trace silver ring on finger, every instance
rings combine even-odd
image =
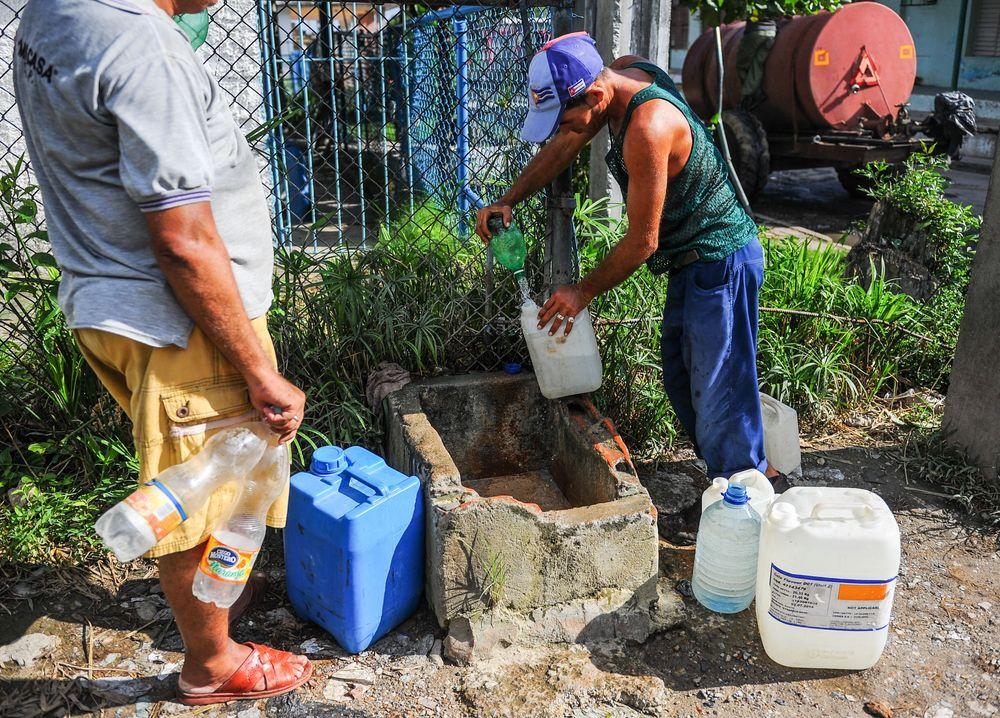
[[[299,422],[299,416],[297,415],[293,415],[292,420],[297,422],[298,420]]]
[[[568,317],[567,317],[566,321],[571,324],[574,322],[575,318],[576,317],[570,316]]]
[[[555,315],[557,320],[562,321],[566,319],[566,318],[563,314],[559,313],[558,313]]]

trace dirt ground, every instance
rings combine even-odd
[[[864,487],[882,495],[894,511],[902,532],[903,558],[888,646],[876,667],[859,672],[791,670],[775,665],[762,651],[752,609],[730,618],[708,612],[690,598],[688,584],[693,553],[684,519],[670,516],[698,495],[705,480],[675,480],[664,495],[663,478],[667,471],[699,476],[694,464],[679,454],[674,462],[645,468],[646,481],[659,492],[664,528],[674,542],[661,542],[661,569],[686,596],[687,618],[681,626],[654,636],[644,644],[510,647],[469,668],[447,664],[440,655],[442,634],[426,607],[359,657],[345,655],[320,628],[298,621],[284,597],[280,536],[273,536],[261,560],[270,580],[266,600],[238,623],[234,636],[310,654],[316,665],[313,679],[293,696],[192,710],[171,702],[182,657],[179,639],[150,565],[125,566],[108,561],[88,568],[7,570],[0,578],[0,647],[32,633],[59,640],[29,667],[9,662],[0,669],[0,717],[85,715],[149,717],[181,715],[257,717],[324,716],[352,718],[392,716],[531,716],[589,718],[644,716],[684,717],[707,716],[864,716],[866,703],[878,701],[895,715],[932,718],[1000,716],[1000,556],[996,539],[947,503],[900,461],[898,445],[849,429],[805,442],[803,483]]]

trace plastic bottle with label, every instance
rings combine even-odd
[[[123,562],[131,561],[147,552],[185,520],[188,515],[199,510],[215,490],[227,482],[241,480],[259,460],[267,445],[268,430],[261,424],[249,424],[221,431],[208,440],[202,449],[191,458],[168,469],[107,511],[96,521],[95,529],[107,547]]]
[[[250,575],[266,531],[265,519],[268,509],[287,484],[289,476],[288,447],[279,445],[268,447],[247,477],[243,489],[226,522],[214,530],[207,544],[192,586],[193,595],[200,600],[224,608],[232,606],[240,595]]]
[[[747,608],[754,599],[757,570],[757,562],[761,517],[749,504],[749,495],[741,483],[731,481],[721,500],[709,506],[702,514],[697,537],[693,576],[691,583],[695,598],[708,609],[721,613],[737,613]]]

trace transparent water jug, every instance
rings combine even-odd
[[[747,608],[754,599],[757,568],[757,557],[761,517],[749,504],[749,496],[744,485],[731,481],[721,501],[712,504],[702,514],[698,531],[693,575],[691,583],[695,598],[708,609],[721,613],[737,613]]]
[[[207,544],[193,582],[192,590],[195,597],[206,603],[213,603],[221,608],[229,608],[235,603],[249,578],[266,532],[266,515],[271,505],[287,485],[289,477],[288,447],[276,445],[276,436],[259,461],[247,475],[241,492],[224,523],[213,531]]]
[[[538,317],[539,307],[530,299],[521,306],[521,325],[538,384],[543,396],[552,399],[596,391],[602,384],[602,364],[589,311],[585,309],[576,316],[572,332],[566,337],[563,324],[553,337],[549,335],[549,326],[538,329]]]
[[[714,502],[720,501],[731,483],[736,482],[744,486],[749,496],[749,504],[760,516],[764,516],[775,496],[772,484],[763,474],[753,468],[730,476],[729,480],[719,477],[715,478],[710,486],[702,493],[702,513]]]
[[[900,537],[898,525],[885,502],[878,495],[862,489],[825,487],[792,487],[775,500],[763,522],[757,571],[756,615],[762,643],[771,660],[788,667],[857,670],[867,669],[877,663],[886,643],[900,560]]]
[[[186,519],[188,514],[198,511],[216,489],[229,481],[242,480],[263,454],[269,432],[261,423],[228,429],[215,434],[195,456],[168,469],[107,511],[96,521],[95,529],[107,547],[123,562],[132,561],[148,551]]]
[[[765,454],[771,466],[786,475],[799,473],[801,469],[801,452],[796,410],[765,394],[760,394],[764,430]]]

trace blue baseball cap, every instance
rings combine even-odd
[[[602,71],[604,64],[593,39],[585,32],[575,32],[555,38],[544,45],[532,59],[528,72],[528,99],[529,109],[523,125],[521,136],[523,140],[538,143],[544,142],[556,132],[565,104],[586,91]]]

